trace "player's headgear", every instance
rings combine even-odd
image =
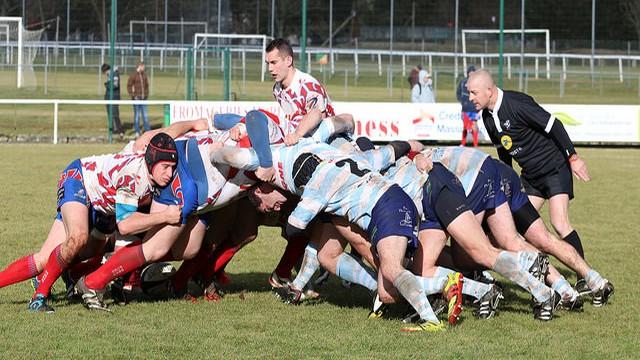
[[[168,135],[162,132],[155,135],[150,141],[145,154],[145,161],[150,174],[157,163],[163,161],[178,163],[178,158],[175,141]]]

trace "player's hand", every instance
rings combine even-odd
[[[231,139],[235,141],[239,141],[246,133],[246,127],[243,123],[238,123],[229,130],[229,134]]]
[[[430,158],[426,156],[423,154],[417,154],[414,158],[414,162],[417,168],[422,172],[428,172],[433,168],[433,164]]]
[[[265,168],[263,167],[259,167],[255,172],[256,177],[262,181],[267,182],[273,182],[275,179],[275,171],[274,167]]]
[[[165,218],[165,222],[168,224],[176,224],[180,222],[181,221],[182,213],[182,206],[176,205],[170,205],[164,210]]]
[[[578,179],[586,182],[590,180],[586,163],[577,155],[573,155],[575,156],[569,160],[570,167],[572,172]]]
[[[300,135],[299,135],[295,132],[293,132],[286,135],[284,141],[287,146],[291,146],[296,144],[298,143],[300,139]]]

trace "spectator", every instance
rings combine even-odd
[[[472,131],[473,143],[474,148],[478,146],[478,129],[477,122],[480,117],[480,112],[476,111],[475,105],[469,100],[469,93],[467,89],[468,76],[476,70],[474,65],[470,65],[467,69],[467,76],[460,81],[456,90],[456,96],[462,107],[461,111],[461,115],[463,123],[461,146],[466,146],[466,142],[468,131]]]
[[[418,80],[419,72],[423,69],[421,65],[417,65],[411,69],[408,79],[407,79],[409,83],[411,90],[419,82]]]
[[[149,92],[149,86],[148,79],[145,72],[145,66],[143,62],[139,62],[134,73],[130,74],[127,84],[127,91],[129,96],[134,100],[147,100]],[[145,132],[150,130],[147,112],[147,106],[144,104],[133,105],[134,111],[134,127],[137,138],[141,134],[139,126],[139,117],[143,117],[143,124]]]
[[[109,93],[110,89],[110,74],[111,66],[108,64],[103,64],[101,68],[102,72],[106,76],[105,87],[105,91],[104,100],[120,100],[120,76],[117,65],[113,70],[113,95],[111,98]],[[107,116],[109,116],[109,112],[111,108],[112,120],[112,128],[114,133],[119,133],[121,141],[124,136],[124,132],[121,123],[119,113],[119,105],[115,104],[106,104],[107,112]]]
[[[411,99],[413,103],[435,103],[435,98],[433,93],[432,84],[432,80],[430,74],[425,70],[421,70],[418,74],[418,83],[412,87]]]

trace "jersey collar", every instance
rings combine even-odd
[[[500,122],[498,114],[500,108],[502,103],[503,97],[503,92],[500,88],[496,88],[498,92],[496,103],[494,107],[493,111],[490,112],[492,115],[494,122],[495,125],[498,132],[503,132]]]

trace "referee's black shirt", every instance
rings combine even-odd
[[[483,121],[492,142],[496,145],[501,159],[511,165],[509,156],[515,159],[522,169],[522,176],[527,179],[536,179],[551,173],[566,164],[566,159],[559,148],[549,134],[555,118],[534,101],[533,98],[523,93],[498,89],[498,97],[493,112],[485,108],[482,113]]]

